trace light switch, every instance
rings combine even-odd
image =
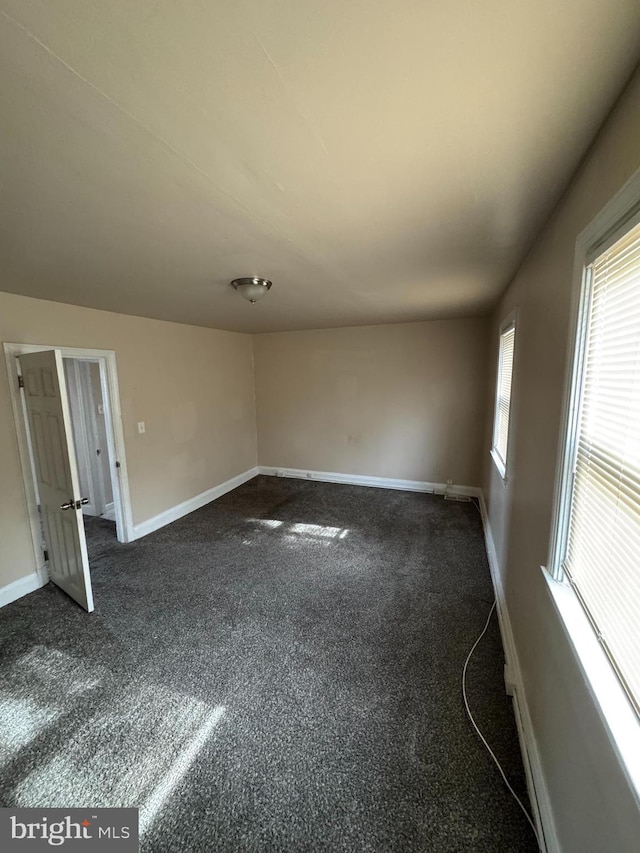
[[[145,423],[146,422],[138,422],[137,425],[137,429],[139,434],[144,434],[146,430]]]

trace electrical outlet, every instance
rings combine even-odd
[[[138,422],[137,425],[137,430],[139,434],[143,434],[147,431],[146,430],[145,422]]]
[[[448,479],[446,482],[447,486],[453,486],[454,482],[452,479]]]

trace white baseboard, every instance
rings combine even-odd
[[[542,765],[529,710],[509,615],[506,603],[496,550],[483,493],[479,500],[489,565],[496,601],[496,606],[505,655],[505,687],[508,694],[512,696],[514,711],[528,788],[534,817],[542,850],[546,853],[561,853],[552,812],[550,797],[542,769]]]
[[[113,501],[106,504],[103,512],[101,516],[103,518],[114,522],[116,521],[115,510],[115,506]]]
[[[48,570],[46,566],[45,566],[28,575],[0,588],[0,607],[7,605],[20,598],[42,587],[48,583]]]
[[[198,495],[138,524],[133,526],[131,540],[138,539],[161,528],[198,509],[234,489],[258,475],[258,468],[254,467]]]
[[[270,467],[269,466],[259,466],[258,472],[262,475],[314,480],[326,482],[373,487],[378,488],[440,494],[446,494],[461,496],[480,497],[482,491],[477,487],[458,485],[449,486],[445,483],[436,483],[421,481],[386,478],[381,477],[310,470]]]

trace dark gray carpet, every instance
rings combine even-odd
[[[133,544],[117,544],[113,524],[96,518],[88,523],[96,612],[88,616],[52,584],[1,610],[2,692],[0,715],[3,805],[64,806],[141,806],[144,851],[304,851],[392,853],[537,850],[532,833],[465,717],[459,684],[464,659],[485,620],[493,600],[479,514],[474,504],[448,502],[433,496],[260,476],[212,504]],[[503,656],[495,616],[470,668],[468,698],[516,789],[526,798],[513,715],[502,682]]]

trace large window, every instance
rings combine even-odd
[[[499,351],[493,438],[491,452],[495,463],[502,477],[506,479],[507,467],[507,456],[509,432],[513,367],[515,340],[515,319],[513,315],[501,326]]]
[[[571,403],[569,407],[563,483],[559,506],[556,574],[569,582],[576,592],[596,632],[636,710],[640,710],[640,225],[637,217],[587,256],[577,328]]]

